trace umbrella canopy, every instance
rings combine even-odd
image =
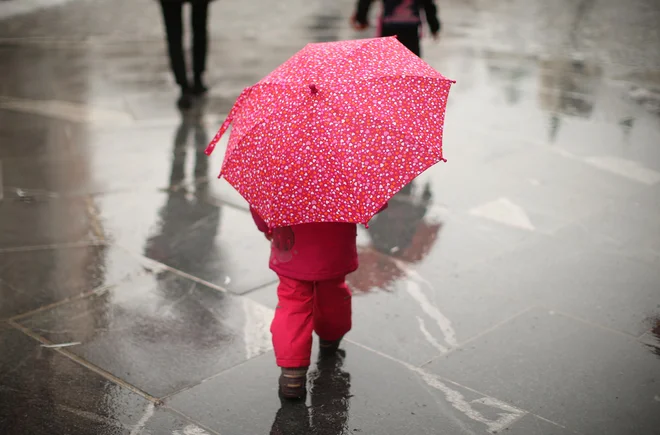
[[[256,210],[271,228],[316,222],[340,222],[365,223],[402,187],[430,166],[442,160],[442,136],[446,103],[452,81],[446,78],[408,50],[393,37],[308,45],[255,85],[244,90],[207,150],[209,155],[231,123],[232,130],[220,176],[225,178]]]

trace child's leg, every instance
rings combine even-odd
[[[271,327],[274,350],[278,366],[290,368],[309,367],[312,343],[313,317],[313,283],[302,281],[280,276],[280,283],[277,289],[279,301]]]
[[[314,330],[321,339],[327,341],[335,341],[341,339],[351,328],[352,322],[351,318],[352,310],[352,296],[343,276],[342,278],[333,280],[319,281],[316,284],[314,296]]]

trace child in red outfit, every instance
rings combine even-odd
[[[312,345],[312,330],[319,336],[322,356],[334,354],[342,338],[351,328],[351,293],[345,282],[346,275],[356,270],[358,266],[358,260],[356,243],[357,225],[349,223],[313,223],[270,229],[255,210],[251,209],[252,215],[257,226],[271,241],[270,268],[278,274],[280,281],[277,292],[279,301],[271,327],[277,365],[283,369],[280,378],[280,393],[287,398],[302,398],[306,391],[306,375],[310,360]]]

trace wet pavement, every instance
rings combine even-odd
[[[242,88],[252,84],[308,42],[362,37],[347,27],[353,1],[301,0],[213,3],[208,79],[213,88],[208,98],[183,115],[175,108],[176,91],[169,73],[157,3],[150,0],[69,0],[44,8],[44,2],[0,1],[0,434],[6,434],[448,434],[657,434],[660,430],[660,29],[660,6],[653,0],[512,1],[504,2],[446,0],[439,3],[444,27],[441,42],[423,41],[423,58],[457,82],[449,100],[444,143],[448,163],[431,168],[392,200],[388,209],[359,231],[361,268],[349,278],[354,294],[354,328],[337,358],[312,365],[306,403],[280,403],[269,329],[275,303],[275,275],[267,269],[268,246],[251,221],[245,201],[225,182],[214,179],[222,160],[222,146],[209,160],[201,153]]]

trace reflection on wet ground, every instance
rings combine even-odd
[[[182,114],[174,104],[177,94],[169,74],[159,11],[153,0],[71,0],[33,10],[12,0],[0,3],[0,297],[0,433],[5,434],[406,434],[655,434],[660,424],[660,117],[660,7],[652,0],[466,2],[447,0],[439,4],[444,27],[440,42],[423,41],[423,56],[432,66],[458,81],[449,100],[444,140],[447,163],[430,169],[396,195],[358,236],[361,268],[348,278],[354,292],[354,326],[338,358],[313,362],[305,403],[280,402],[276,392],[277,375],[268,328],[276,303],[274,274],[267,269],[268,243],[253,227],[245,202],[226,182],[215,180],[223,158],[223,145],[209,160],[202,152],[242,88],[255,82],[307,43],[364,37],[348,28],[354,0],[289,0],[277,2],[213,2],[207,97]]]
[[[270,435],[301,434],[339,435],[350,432],[348,421],[351,395],[350,392],[350,374],[342,370],[343,362],[346,355],[345,351],[340,350],[336,357],[319,360],[315,370],[309,373],[311,404],[309,408],[305,402],[294,402],[283,399],[280,408],[277,412],[271,430]]]
[[[429,208],[432,204],[432,195],[430,186],[427,182],[419,193],[417,183],[413,181],[402,189],[390,200],[386,209],[372,219],[367,230],[370,241],[361,251],[361,268],[349,278],[354,291],[365,292],[378,288],[383,289],[389,288],[391,283],[406,274],[398,265],[400,261],[412,264],[417,263],[427,256],[436,241],[442,225],[437,216],[426,217]]]

